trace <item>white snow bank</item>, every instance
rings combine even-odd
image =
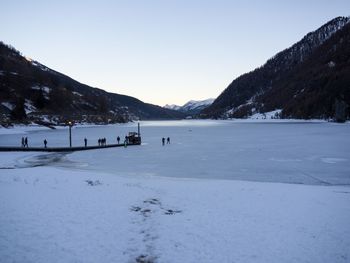
[[[149,262],[266,262],[270,263],[291,262],[349,262],[350,230],[348,226],[350,219],[350,188],[338,186],[329,187],[233,181],[180,179],[145,177],[135,178],[95,172],[82,172],[43,167],[38,168],[7,170],[1,170],[0,183],[0,256],[2,262],[101,262],[141,262],[141,258]]]

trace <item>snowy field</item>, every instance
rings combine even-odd
[[[113,148],[71,153],[0,153],[0,262],[350,262],[350,124],[338,124],[323,122],[293,122],[273,121],[269,122],[209,121],[166,121],[160,122],[141,122],[143,145],[124,148]],[[68,129],[51,130],[33,127],[26,133],[27,128],[0,129],[0,145],[19,145],[22,136],[28,136],[30,146],[41,146],[44,139],[48,140],[48,146],[68,146]],[[82,144],[85,136],[89,145],[97,143],[98,138],[106,137],[108,143],[115,143],[117,136],[124,137],[127,132],[136,130],[136,124],[77,127],[72,129],[74,147]],[[161,137],[170,137],[172,144],[161,146]]]

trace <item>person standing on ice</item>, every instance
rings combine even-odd
[[[28,147],[28,138],[26,136],[24,142],[24,147]]]
[[[84,138],[84,142],[86,148],[87,146],[87,138]]]
[[[164,147],[165,143],[165,138],[163,136],[162,140],[162,144]]]
[[[21,141],[22,143],[22,147],[25,147],[25,141],[23,136]]]
[[[118,145],[120,142],[120,137],[118,135],[117,140]]]
[[[170,137],[167,137],[167,144],[170,144]]]
[[[47,148],[47,140],[45,138],[44,143],[44,147]]]

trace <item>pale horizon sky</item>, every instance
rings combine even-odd
[[[224,1],[188,0],[110,1],[106,0],[96,1],[53,1],[35,0],[31,1],[9,0],[1,0],[0,22],[1,41],[14,47],[27,56],[82,83],[112,92],[133,96],[145,102],[161,105],[172,104],[182,105],[190,100],[197,100],[217,97],[235,78],[260,66],[269,58],[298,41],[309,32],[315,30],[336,16],[350,16],[350,1],[339,0],[329,1],[323,0],[295,1]]]

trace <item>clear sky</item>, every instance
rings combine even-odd
[[[246,1],[198,0],[127,0],[123,1],[95,0],[59,0],[55,1],[43,0],[0,0],[0,40],[15,47],[25,55],[38,61],[83,83],[112,92],[134,96],[143,101],[160,105],[171,104],[182,104],[192,99],[216,98],[234,78],[259,66],[275,54],[299,40],[307,33],[316,29],[336,16],[350,16],[350,0],[276,0]]]

